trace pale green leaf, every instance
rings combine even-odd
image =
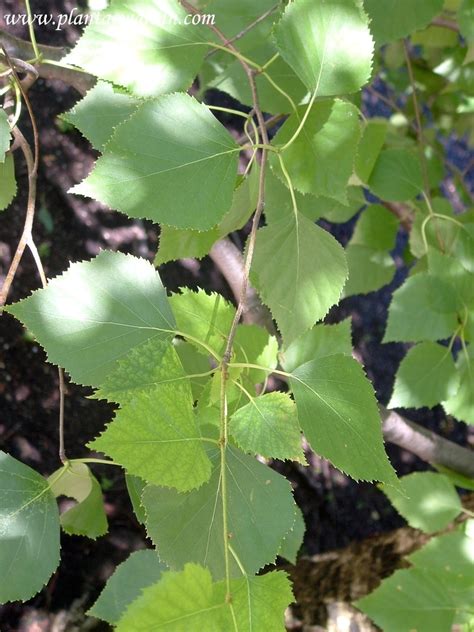
[[[460,32],[466,41],[471,44],[474,43],[474,0],[462,0],[458,10],[457,17]]]
[[[55,498],[46,480],[36,472],[0,450],[0,603],[18,600],[27,600],[36,594],[49,579],[58,566],[60,549],[59,536],[60,531],[58,510]]]
[[[118,632],[141,632],[145,629],[163,628],[170,632],[185,632],[202,629],[211,632],[222,632],[234,629],[236,624],[239,632],[253,632],[259,630],[266,630],[274,632],[285,632],[284,611],[293,599],[291,588],[286,574],[280,571],[268,573],[262,576],[254,577],[247,576],[230,582],[230,593],[232,597],[233,614],[226,600],[227,586],[224,581],[213,584],[209,570],[194,564],[187,564],[181,572],[165,571],[158,582],[144,589],[143,593],[130,605],[117,628]]]
[[[75,500],[77,504],[63,512],[60,517],[60,523],[65,533],[84,536],[94,539],[105,534],[108,528],[101,488],[97,480],[93,475],[87,465],[83,463],[71,463],[65,473],[58,479],[59,470],[49,477],[49,481],[52,491],[56,497],[66,496]]]
[[[356,601],[355,605],[372,619],[383,630],[394,630],[402,632],[414,630],[418,632],[451,631],[456,607],[447,590],[445,585],[439,581],[439,577],[430,572],[416,568],[405,570],[399,570],[383,581],[381,585],[371,594]]]
[[[128,473],[138,476],[151,483],[173,487],[181,491],[186,491],[198,487],[210,477],[211,465],[203,447],[203,441],[196,424],[193,412],[193,405],[190,384],[183,380],[172,384],[163,384],[150,391],[142,391],[118,410],[115,418],[101,435],[88,445],[92,449],[106,454],[126,469]]]
[[[347,186],[347,203],[343,204],[333,199],[326,198],[322,196],[317,198],[315,202],[314,207],[320,216],[333,223],[344,223],[350,220],[366,203],[362,188],[357,186]]]
[[[49,360],[65,368],[75,382],[87,385],[100,385],[116,365],[116,361],[151,338],[166,339],[175,327],[173,316],[159,276],[151,264],[144,260],[116,252],[103,251],[91,261],[72,264],[65,273],[51,280],[46,288],[36,291],[29,297],[4,309],[21,320],[32,332],[40,343],[47,351]]]
[[[453,257],[433,249],[429,249],[427,254],[428,264],[428,269],[433,278],[432,287],[432,303],[433,307],[444,313],[451,311],[455,311],[463,313],[470,307],[474,307],[474,275],[465,268],[462,264],[461,257]]]
[[[430,533],[443,529],[462,511],[462,506],[453,484],[442,474],[431,472],[415,472],[399,479],[399,487],[387,486],[382,489],[399,513],[405,518],[411,527]]]
[[[424,0],[413,2],[413,0],[364,0],[364,6],[370,18],[370,27],[377,44],[381,45],[407,36],[424,27],[443,9],[444,0]]]
[[[347,185],[353,171],[357,148],[360,136],[360,127],[357,108],[350,103],[337,99],[318,102],[313,106],[305,122],[304,129],[290,146],[284,150],[283,158],[294,187],[303,193],[333,198],[344,204],[347,203]],[[288,118],[275,137],[273,142],[277,145],[283,145],[291,139],[299,126],[306,108],[302,106]],[[274,167],[277,168],[277,158],[272,156],[271,160]]]
[[[458,369],[460,374],[460,385],[457,393],[442,403],[446,413],[465,423],[474,424],[474,362],[472,349],[473,345],[471,341],[469,348],[471,351],[468,355],[461,354],[457,362]]]
[[[62,60],[66,63],[76,65],[99,77],[127,87],[137,94],[143,96],[154,96],[178,90],[185,90],[190,87],[208,50],[205,44],[207,37],[205,26],[184,24],[186,13],[179,3],[172,0],[116,0],[87,26],[83,35],[71,53]]]
[[[328,459],[337,467],[357,480],[377,480],[391,482],[397,479],[384,450],[380,416],[372,385],[366,377],[360,365],[351,357],[340,354],[316,359],[296,368],[292,373],[290,380],[298,411],[299,420],[304,433],[315,452]]]
[[[420,568],[437,572],[443,572],[447,574],[455,573],[459,576],[463,576],[468,581],[474,585],[474,577],[473,573],[474,565],[474,540],[472,532],[459,530],[432,538],[420,549],[411,554],[408,559],[415,565]]]
[[[238,409],[230,419],[229,430],[239,447],[244,451],[272,458],[293,460],[305,463],[305,459],[302,447],[302,439],[295,404],[288,394],[279,392],[272,392],[251,399],[249,403]]]
[[[140,100],[125,93],[114,90],[113,86],[107,82],[99,81],[73,108],[60,117],[73,125],[89,140],[95,149],[102,151],[107,142],[112,136],[117,126],[130,117],[140,104]]]
[[[423,342],[410,349],[402,361],[397,372],[393,393],[388,408],[403,407],[419,408],[425,406],[432,407],[440,402],[451,398],[457,393],[459,386],[459,374],[456,370],[451,351],[446,347],[433,342]]]
[[[285,536],[279,551],[279,556],[289,561],[293,564],[296,564],[298,553],[302,545],[306,527],[303,515],[301,509],[297,506],[295,506],[295,521],[292,528]]]
[[[344,289],[343,297],[359,294],[367,294],[377,290],[391,282],[396,270],[394,262],[391,256],[383,251],[360,245],[353,245],[350,243],[345,250],[349,272],[349,277]]]
[[[367,183],[369,179],[377,159],[384,144],[386,138],[388,125],[386,120],[374,118],[366,122],[362,132],[362,136],[357,151],[355,162],[355,171],[360,180],[364,183]]]
[[[226,452],[226,473],[228,530],[232,535],[231,544],[247,574],[255,574],[263,565],[274,562],[283,538],[294,524],[294,504],[290,485],[286,479],[262,463],[232,447],[227,447]],[[147,531],[160,553],[160,557],[173,568],[182,568],[186,562],[192,561],[205,565],[210,570],[215,580],[225,577],[225,569],[222,515],[222,495],[220,453],[216,448],[211,455],[214,467],[211,479],[198,490],[184,494],[167,489],[151,486],[145,489],[142,500],[147,513]],[[230,570],[233,577],[241,577],[241,569],[231,555]]]
[[[349,318],[341,322],[333,325],[321,324],[317,325],[290,344],[280,355],[280,360],[285,371],[291,372],[297,367],[309,361],[324,357],[329,355],[340,354],[351,355],[353,350],[351,336],[351,320]]]
[[[121,404],[128,403],[144,391],[148,392],[156,389],[163,384],[168,385],[183,381],[186,376],[181,362],[174,347],[168,342],[156,338],[152,338],[143,344],[133,349],[124,357],[119,360],[113,369],[104,380],[94,397],[98,399],[103,399]]]
[[[231,206],[237,168],[239,148],[231,136],[205,106],[186,94],[171,94],[155,100],[150,100],[141,105],[132,116],[119,126],[87,179],[73,188],[72,192],[94,198],[132,217],[144,218],[185,229],[207,230],[219,223]]]
[[[265,186],[265,217],[268,225],[282,219],[286,218],[294,213],[290,191],[281,178],[276,176],[274,169],[268,169],[266,173]],[[330,205],[335,201],[325,198],[326,204],[321,202],[321,198],[317,198],[311,195],[305,195],[296,190],[295,194],[298,210],[309,219],[314,221],[322,216],[322,211],[326,209],[328,204]],[[275,170],[279,170],[278,165]]]
[[[282,18],[275,28],[276,45],[282,56],[295,71],[310,91],[320,96],[339,95],[358,91],[369,79],[372,68],[373,42],[369,29],[367,16],[362,11],[359,3],[353,0],[330,0],[326,2],[315,2],[311,0],[295,0],[288,5]]]
[[[8,154],[5,158],[5,162],[0,162],[0,211],[6,209],[10,204],[14,198],[17,192],[17,184],[15,174],[15,168],[13,156],[12,154]]]
[[[384,338],[384,342],[393,342],[398,341],[415,342],[429,340],[434,341],[448,337],[455,331],[458,325],[455,313],[439,313],[432,307],[431,298],[432,287],[430,275],[424,273],[419,273],[407,279],[401,287],[394,292],[390,306],[386,332]]]
[[[277,323],[287,345],[325,316],[332,305],[338,302],[347,276],[347,268],[343,249],[330,234],[298,213],[296,222],[294,215],[258,230],[251,278],[264,303],[268,305]],[[279,264],[275,266],[276,256]]]
[[[377,251],[389,251],[394,248],[400,220],[384,207],[378,204],[374,204],[365,209],[361,214],[357,222],[352,236],[349,243],[352,245],[365,246]]]
[[[239,362],[253,364],[262,366],[272,369],[277,367],[278,342],[274,336],[269,335],[268,331],[257,325],[252,325],[240,324],[237,328],[234,340],[234,346],[235,362]],[[251,368],[246,370],[249,381],[255,384],[263,382],[267,377],[269,372]]]
[[[208,294],[200,288],[197,292],[187,289],[183,289],[181,294],[174,294],[169,299],[177,324],[177,328],[184,336],[189,335],[189,342],[195,344],[198,350],[205,353],[205,349],[192,338],[194,338],[205,343],[218,353],[223,349],[233,320],[235,311],[234,307],[217,293]]]
[[[5,155],[8,150],[10,146],[11,135],[10,126],[8,121],[8,117],[6,111],[0,106],[0,163],[3,163],[5,160]]]
[[[423,189],[423,185],[422,174],[420,164],[417,154],[413,151],[405,149],[386,149],[381,152],[375,164],[368,182],[369,187],[372,192],[383,200],[392,201],[405,201],[413,198],[420,194]]]
[[[107,582],[99,597],[86,614],[108,622],[113,625],[118,623],[128,606],[139,597],[143,589],[153,584],[159,580],[162,574],[168,568],[160,561],[156,551],[145,549],[134,552],[123,562],[118,566]]]

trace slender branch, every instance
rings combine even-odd
[[[36,39],[32,14],[31,8],[29,0],[25,0],[26,10],[27,10],[28,24],[30,39],[35,55],[35,61],[39,60],[41,56]]]
[[[455,20],[451,20],[447,18],[441,17],[437,17],[432,20],[431,24],[434,26],[444,27],[445,28],[453,31],[457,33],[459,33],[459,27],[456,21]]]

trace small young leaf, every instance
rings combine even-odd
[[[127,87],[140,96],[155,96],[178,90],[185,90],[189,88],[207,52],[205,28],[201,25],[189,25],[185,23],[186,12],[179,3],[172,0],[122,0],[113,3],[101,12],[99,19],[91,21],[75,48],[62,60],[68,64],[76,65],[101,78]]]
[[[237,410],[232,416],[230,420],[229,430],[239,446],[244,451],[272,458],[294,460],[305,463],[305,459],[301,444],[302,438],[297,416],[295,404],[288,394],[279,392],[272,392],[252,399],[249,403]]]
[[[304,433],[315,452],[328,459],[338,468],[357,480],[375,480],[391,482],[397,479],[385,452],[383,443],[380,416],[373,389],[360,366],[353,358],[340,354],[321,358],[305,363],[294,370],[290,380],[298,411],[299,420]]]
[[[15,168],[13,156],[12,154],[8,154],[5,158],[4,162],[0,162],[0,212],[6,209],[15,197],[17,190],[17,186],[15,174]]]
[[[422,342],[409,350],[398,369],[392,396],[388,408],[405,407],[419,408],[425,406],[431,407],[454,396],[457,392],[459,387],[459,374],[456,370],[451,351],[447,348],[433,342]]]
[[[370,28],[378,46],[407,36],[413,32],[425,27],[443,8],[444,0],[425,0],[415,3],[411,0],[364,0],[364,6],[370,17]]]
[[[142,104],[132,116],[119,126],[87,179],[73,188],[72,192],[94,198],[132,217],[146,218],[183,229],[209,230],[219,223],[231,206],[238,160],[238,146],[230,135],[205,106],[186,94],[172,94]]]
[[[397,510],[407,521],[410,526],[431,533],[445,528],[462,510],[462,506],[453,484],[443,475],[432,472],[415,472],[399,479],[399,487],[384,487],[383,490]]]
[[[36,291],[29,297],[4,309],[24,322],[47,352],[49,361],[64,367],[76,383],[87,385],[100,385],[116,365],[116,361],[133,349],[151,338],[166,339],[175,327],[173,316],[159,276],[151,264],[144,260],[116,252],[103,251],[91,261],[72,264],[66,272],[50,281],[47,287]]]
[[[402,286],[394,292],[390,306],[387,327],[384,338],[384,342],[400,341],[415,342],[430,340],[434,341],[448,337],[457,329],[457,319],[454,310],[450,313],[438,313],[432,306],[431,294],[432,290],[431,277],[425,273],[420,273],[408,278]]]
[[[298,338],[285,349],[280,355],[280,360],[284,369],[290,372],[299,366],[309,361],[324,357],[329,355],[340,354],[351,356],[352,352],[351,327],[351,320],[349,318],[341,322],[333,325],[318,324]]]
[[[78,503],[61,514],[60,519],[61,525],[65,533],[84,536],[94,539],[105,534],[108,528],[101,488],[97,480],[92,474],[88,466],[83,463],[72,463],[61,477],[57,479],[60,469],[49,477],[50,489],[56,497],[65,496],[75,499]]]
[[[305,122],[304,131],[284,152],[284,161],[294,187],[303,193],[334,198],[343,204],[347,204],[347,185],[353,171],[355,158],[360,135],[360,127],[357,108],[350,103],[337,99],[318,102],[312,108]],[[273,143],[283,145],[291,139],[299,126],[307,106],[300,106],[295,114],[290,115],[275,137]],[[277,170],[277,157],[272,157],[271,162]]]
[[[294,522],[294,504],[289,483],[286,479],[255,459],[232,447],[227,447],[226,454],[228,531],[231,535],[231,543],[245,571],[249,575],[255,573],[264,565],[274,561],[284,536],[291,528]],[[142,499],[147,515],[147,531],[160,553],[160,557],[174,568],[182,568],[186,562],[193,561],[205,565],[216,580],[225,577],[225,563],[223,543],[221,467],[219,450],[215,450],[209,455],[214,465],[211,479],[198,490],[184,494],[168,489],[152,486],[145,488]],[[241,577],[242,571],[231,556],[230,569],[232,577]]]
[[[0,569],[0,603],[18,600],[27,600],[36,594],[49,579],[58,566],[60,549],[59,537],[60,531],[59,514],[55,498],[46,480],[36,472],[7,454],[0,451]]]
[[[375,164],[368,182],[369,187],[372,192],[383,200],[392,201],[405,201],[413,198],[420,194],[423,189],[422,173],[419,160],[415,152],[405,149],[386,149],[381,152]]]
[[[142,391],[117,411],[115,419],[99,437],[89,444],[89,448],[105,453],[125,468],[128,473],[138,476],[151,483],[173,487],[181,491],[187,491],[198,487],[210,478],[211,465],[203,447],[203,442],[195,421],[190,385],[183,380],[172,384],[163,384],[148,392]]]
[[[125,612],[129,605],[137,599],[145,588],[153,584],[159,580],[162,574],[168,568],[160,561],[156,551],[148,549],[143,549],[132,553],[125,561],[118,566],[107,582],[99,597],[87,614],[112,624],[116,625]]]
[[[293,215],[274,223],[258,231],[257,236],[253,268],[251,275],[254,283],[264,302],[269,306],[287,345],[325,316],[332,305],[338,302],[347,276],[347,268],[343,249],[330,234],[299,213],[296,220]],[[275,257],[278,252],[279,265],[275,267]]]
[[[5,159],[5,155],[10,145],[11,133],[7,115],[4,109],[0,106],[0,163],[4,163]]]
[[[95,149],[102,151],[118,125],[124,122],[137,108],[141,101],[136,98],[122,92],[116,91],[112,85],[100,80],[71,110],[63,114],[61,118],[73,125],[89,140]]]
[[[362,11],[359,4],[353,0],[331,0],[323,3],[310,0],[295,0],[288,5],[282,18],[275,28],[275,38],[277,47],[282,56],[295,71],[311,92],[315,92],[319,96],[330,96],[356,92],[370,79],[372,67],[373,42],[369,29],[367,16]]]
[[[200,288],[197,292],[187,289],[183,289],[181,294],[173,294],[169,300],[176,319],[177,329],[185,335],[193,336],[188,340],[201,352],[206,353],[206,349],[191,338],[195,338],[206,343],[210,347],[217,352],[223,350],[234,316],[235,310],[233,306],[216,293],[208,294]]]

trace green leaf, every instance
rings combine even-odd
[[[394,262],[391,256],[385,252],[368,247],[359,245],[353,245],[350,243],[345,250],[349,272],[349,277],[344,289],[344,297],[359,294],[366,294],[377,290],[391,282],[396,270]]]
[[[229,582],[233,608],[232,614],[226,599],[227,586],[225,582],[212,583],[212,579],[208,570],[195,564],[186,564],[182,572],[166,571],[157,583],[144,589],[143,593],[129,607],[117,626],[117,632],[140,632],[157,627],[173,632],[203,629],[210,632],[221,632],[238,628],[239,632],[251,632],[258,630],[284,631],[284,611],[293,598],[289,582],[285,573],[280,571],[268,573],[258,577],[246,577]]]
[[[297,407],[299,420],[304,433],[315,452],[328,459],[337,467],[357,480],[377,480],[391,482],[397,479],[384,450],[380,416],[372,385],[366,378],[362,368],[353,358],[340,354],[320,358],[306,363],[294,369],[290,381]]]
[[[439,577],[422,569],[397,570],[393,575],[383,581],[381,585],[371,594],[356,601],[355,605],[370,617],[381,629],[402,631],[415,630],[419,632],[432,632],[436,630],[451,630],[456,608],[444,584],[439,581]]]
[[[24,322],[47,352],[49,361],[64,367],[76,383],[87,385],[100,385],[116,365],[116,361],[151,338],[166,339],[175,327],[174,321],[161,280],[152,265],[145,260],[115,252],[103,251],[91,261],[72,264],[65,273],[51,280],[46,288],[36,291],[29,297],[4,309]]]
[[[78,66],[99,77],[127,87],[140,96],[155,96],[174,91],[188,89],[192,83],[208,50],[206,44],[206,31],[202,25],[185,25],[186,11],[174,0],[118,0],[102,11],[99,18],[91,21],[75,48],[61,61]]]
[[[366,208],[361,214],[355,226],[353,234],[349,242],[351,246],[365,246],[377,251],[389,251],[394,248],[400,220],[384,207],[380,205],[374,204]]]
[[[18,600],[27,600],[36,594],[49,579],[58,566],[60,549],[59,536],[60,531],[58,510],[54,496],[46,480],[36,472],[4,452],[0,451],[0,569],[0,603]]]
[[[306,531],[306,526],[301,509],[297,506],[295,506],[295,521],[291,530],[286,534],[279,551],[279,556],[289,561],[293,564],[296,564],[298,553],[302,545],[305,531]]]
[[[87,179],[73,188],[72,192],[94,198],[132,217],[146,218],[179,228],[205,230],[213,228],[224,216],[231,206],[238,160],[239,147],[230,135],[205,106],[186,94],[173,94],[154,100],[146,101],[132,116],[119,126]]]
[[[464,313],[470,307],[474,306],[474,275],[466,270],[462,264],[459,257],[454,257],[438,252],[437,250],[429,249],[427,254],[428,262],[428,268],[433,278],[432,287],[432,303],[435,308],[442,312],[456,311]]]
[[[116,91],[112,85],[100,80],[72,109],[60,117],[67,122],[75,126],[91,143],[95,149],[102,151],[108,141],[112,136],[117,126],[130,117],[135,111],[140,103],[140,100],[122,92]]]
[[[0,163],[4,163],[5,159],[5,155],[8,150],[10,146],[11,134],[10,127],[7,114],[4,109],[0,107]]]
[[[235,313],[235,308],[217,293],[208,294],[200,288],[197,292],[187,289],[183,289],[181,294],[175,294],[170,297],[170,303],[175,316],[178,330],[192,337],[188,340],[201,352],[207,353],[202,346],[196,343],[195,338],[205,343],[217,352],[223,350]]]
[[[5,210],[10,204],[14,198],[17,192],[17,185],[15,175],[15,167],[12,153],[5,157],[5,162],[0,162],[0,211]]]
[[[259,169],[252,169],[250,175],[243,180],[239,175],[237,179],[238,183],[234,191],[231,208],[225,215],[217,227],[207,231],[186,230],[165,226],[161,226],[160,237],[160,247],[155,261],[155,265],[183,258],[201,258],[208,254],[215,241],[234,231],[239,230],[244,226],[256,208],[258,193]]]
[[[283,158],[294,187],[303,193],[334,198],[343,204],[347,204],[347,185],[353,171],[357,148],[360,137],[360,127],[357,108],[350,103],[338,99],[333,101],[322,101],[313,105],[305,122],[304,130],[288,148],[284,150]],[[283,145],[291,139],[299,126],[307,106],[300,106],[296,113],[290,116],[278,132],[273,142],[277,145]],[[277,168],[277,157],[273,156],[271,160],[274,168]]]
[[[156,338],[152,338],[143,344],[135,348],[124,357],[117,362],[114,368],[107,376],[93,397],[97,399],[105,399],[111,402],[116,402],[123,405],[128,403],[137,397],[143,392],[150,392],[165,384],[169,385],[183,381],[186,377],[183,367],[176,350],[170,343]]]
[[[52,474],[48,479],[51,486],[51,490],[56,497],[65,496],[75,499],[78,503],[61,514],[60,519],[61,526],[66,533],[84,536],[94,539],[107,533],[108,528],[101,488],[97,480],[92,474],[88,466],[83,463],[71,463],[65,473],[58,479],[59,470]]]
[[[260,105],[263,111],[276,114],[289,113],[293,110],[290,100],[274,87],[275,83],[285,93],[290,96],[294,103],[298,105],[308,92],[307,88],[281,56],[277,52],[277,57],[268,67],[265,72],[269,76],[270,80],[262,73],[256,74],[256,83]],[[211,86],[229,94],[245,105],[252,105],[253,99],[248,79],[239,60],[235,60],[211,82]],[[268,41],[252,50],[252,60],[258,64],[263,65],[276,54],[276,48]]]
[[[239,409],[231,416],[229,430],[239,447],[244,451],[264,456],[283,460],[287,459],[306,463],[301,443],[302,443],[301,430],[299,426],[295,404],[288,394],[279,392],[274,392],[251,398],[249,403]]]
[[[367,183],[369,179],[377,159],[384,144],[387,134],[388,125],[386,119],[379,119],[375,118],[367,121],[362,131],[362,136],[357,151],[355,162],[355,171],[360,180],[364,183]]]
[[[434,341],[448,337],[455,331],[458,325],[455,313],[439,313],[433,309],[431,296],[432,290],[432,280],[427,273],[419,273],[408,278],[402,286],[394,292],[390,306],[387,327],[384,338],[384,342],[393,342],[397,341],[414,342],[429,340]]]
[[[187,491],[198,487],[210,478],[211,465],[203,447],[203,440],[199,433],[193,412],[193,402],[189,382],[182,380],[171,384],[163,384],[150,391],[142,391],[118,410],[114,421],[107,426],[106,431],[88,445],[91,449],[103,452],[122,465],[129,473],[142,478],[146,481],[159,485],[171,486],[181,491]]]
[[[191,387],[193,399],[195,401],[200,399],[203,391],[209,379],[209,372],[211,368],[210,358],[203,354],[192,344],[179,339],[174,341],[175,348],[186,375],[190,376],[189,380]]]
[[[139,523],[145,525],[146,516],[144,508],[141,502],[141,497],[146,484],[144,480],[139,477],[128,474],[126,474],[125,478],[127,489],[134,512]]]
[[[474,540],[468,528],[467,532],[458,529],[454,532],[438,536],[430,539],[421,549],[417,550],[408,557],[411,563],[418,567],[428,571],[445,573],[451,582],[454,574],[465,579],[469,583],[474,584],[473,574],[472,573],[474,562]]]
[[[295,0],[287,6],[281,21],[277,24],[274,32],[277,47],[282,56],[295,71],[311,92],[315,92],[318,96],[330,96],[356,92],[370,79],[372,67],[373,42],[369,29],[367,16],[362,11],[359,4],[353,0],[332,0],[322,3],[309,0]]]
[[[286,479],[255,459],[229,446],[226,450],[226,470],[228,530],[232,535],[231,542],[233,548],[247,574],[254,574],[263,566],[274,561],[283,538],[294,524],[294,504],[290,485]],[[211,479],[198,490],[185,494],[149,485],[145,490],[142,499],[147,515],[147,531],[160,553],[160,557],[173,568],[180,569],[189,561],[200,563],[210,569],[215,580],[225,577],[225,569],[222,516],[222,496],[220,454],[216,448],[210,456],[214,466]],[[233,577],[241,577],[241,569],[231,555],[230,570]]]
[[[240,324],[237,328],[234,340],[234,346],[235,362],[239,362],[259,365],[271,369],[276,368],[278,361],[277,357],[278,353],[278,341],[265,330],[257,325],[252,325]],[[249,380],[254,384],[258,384],[265,381],[269,372],[256,369],[245,369]]]
[[[444,0],[423,0],[415,3],[411,0],[364,0],[364,6],[370,17],[370,28],[378,46],[408,36],[413,32],[425,27],[436,15],[442,11]]]
[[[466,41],[471,44],[474,43],[474,0],[462,0],[458,10],[457,17],[460,32]]]
[[[471,351],[467,356],[462,354],[457,362],[458,368],[460,375],[460,385],[457,393],[442,403],[443,407],[447,414],[454,416],[457,419],[466,423],[474,424],[474,364],[472,354],[472,341],[469,347]]]
[[[423,189],[422,173],[419,160],[415,152],[407,149],[386,149],[381,152],[376,162],[368,182],[369,187],[372,192],[383,200],[392,201],[405,201],[413,198],[420,194]]]
[[[363,191],[361,187],[351,186],[347,186],[347,205],[332,199],[321,197],[316,198],[315,205],[315,209],[325,219],[333,223],[344,223],[350,220],[366,203]]]
[[[341,322],[333,325],[318,324],[314,326],[311,330],[302,335],[289,345],[280,355],[280,360],[285,371],[291,372],[297,367],[309,361],[324,357],[329,355],[340,354],[351,356],[352,352],[351,325],[351,320],[349,318]]]
[[[299,213],[296,217],[290,216],[259,230],[257,236],[253,267],[251,278],[264,303],[268,305],[277,323],[287,345],[325,316],[332,305],[338,302],[347,276],[346,262],[343,249],[331,235]],[[275,266],[275,257],[278,253],[279,266]]]
[[[268,225],[286,217],[293,214],[293,206],[290,191],[286,185],[275,173],[274,169],[268,169],[266,173],[265,188],[265,217]],[[296,190],[294,192],[299,212],[311,220],[314,221],[322,216],[323,210],[326,210],[328,204],[330,205],[335,201],[325,198],[326,204],[322,203],[319,198],[309,195],[305,195]]]
[[[144,589],[158,581],[163,573],[167,568],[159,559],[157,554],[154,550],[144,549],[132,553],[127,559],[118,566],[107,582],[99,597],[86,614],[108,622],[113,625],[117,624],[130,604],[138,598]]]
[[[405,518],[411,527],[430,533],[443,529],[462,511],[462,506],[453,484],[443,475],[432,472],[415,472],[399,479],[399,487],[384,487],[383,490],[399,513]]]
[[[433,342],[422,342],[409,350],[398,369],[392,396],[388,408],[405,407],[419,408],[425,406],[433,407],[440,402],[449,399],[457,393],[459,386],[459,376],[455,366],[451,351],[445,347]]]

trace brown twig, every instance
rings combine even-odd
[[[457,33],[459,33],[459,27],[456,21],[441,17],[437,17],[432,20],[431,25],[436,26],[443,27],[447,29],[451,30]]]

